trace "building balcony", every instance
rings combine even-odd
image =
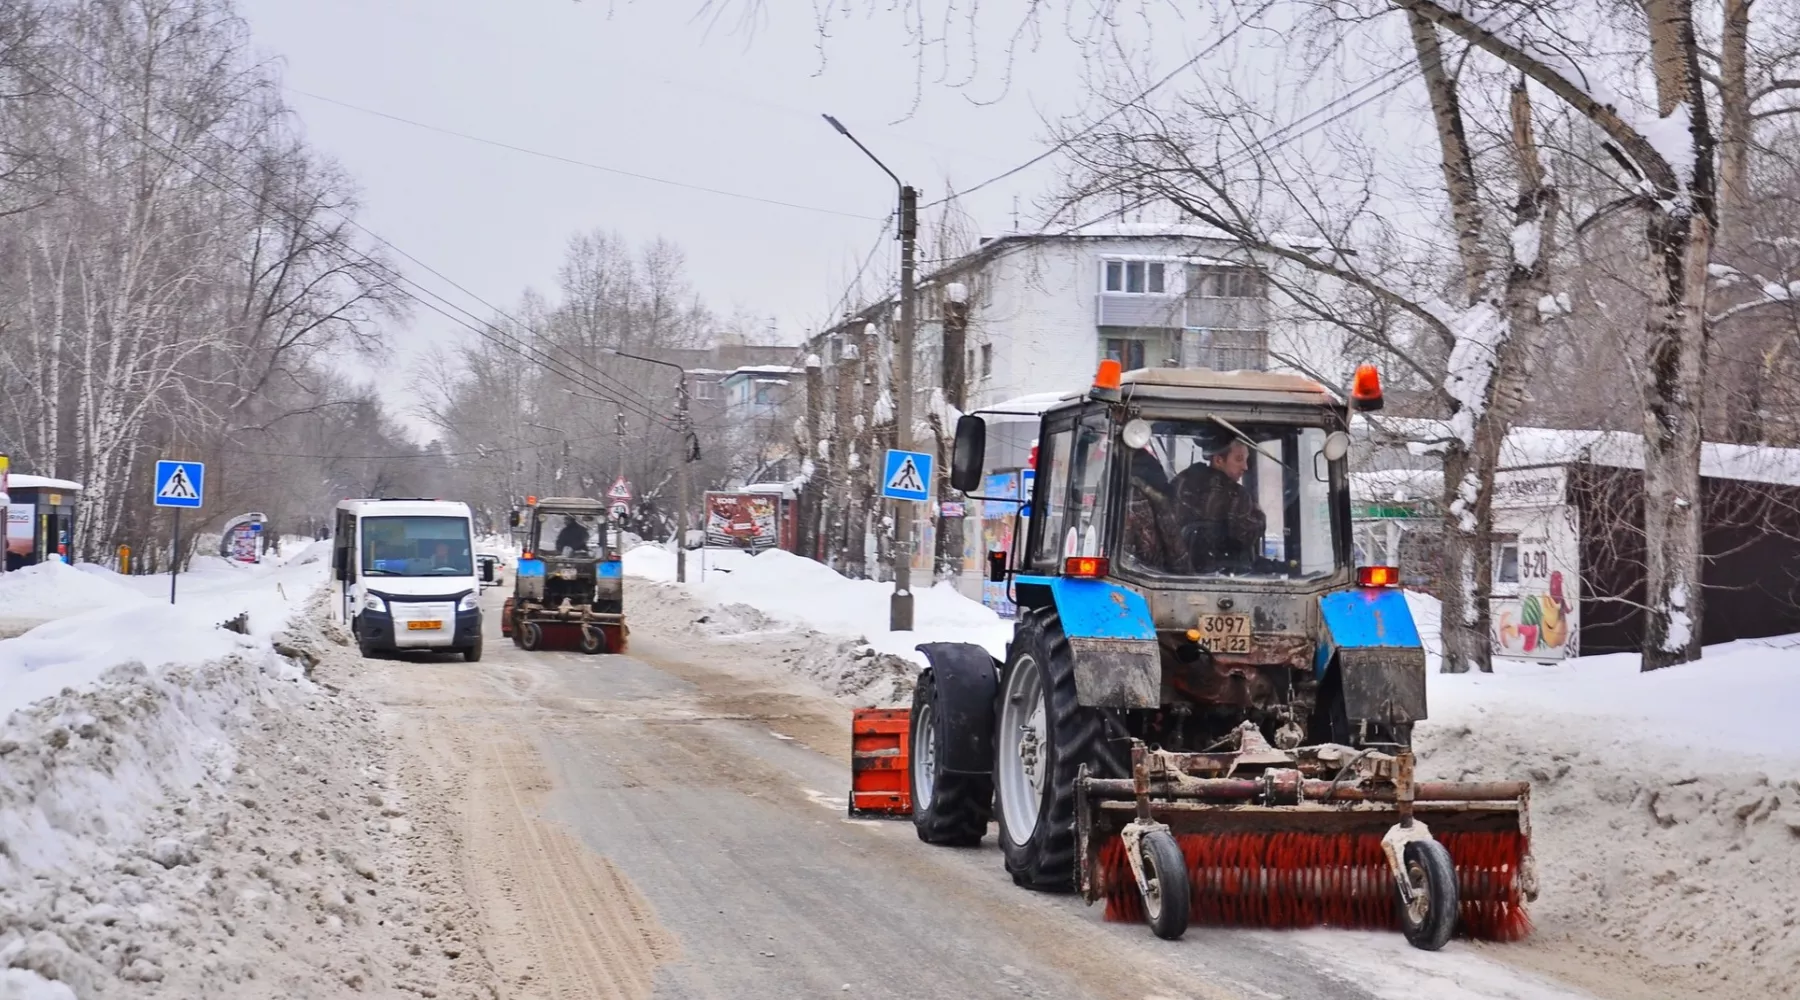
[[[1125,329],[1263,329],[1267,321],[1267,301],[1259,298],[1220,298],[1163,294],[1141,294],[1102,292],[1096,296],[1096,326]]]

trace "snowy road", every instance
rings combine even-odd
[[[387,661],[366,674],[401,752],[401,775],[414,796],[449,796],[460,816],[461,886],[485,921],[485,953],[506,995],[522,997],[784,997],[829,995],[956,998],[996,993],[1046,997],[1525,998],[1582,996],[1517,971],[1460,942],[1438,956],[1414,952],[1396,935],[1193,931],[1180,943],[1157,942],[1144,927],[1107,924],[1075,898],[1024,893],[1005,876],[993,841],[968,852],[927,848],[904,822],[854,821],[844,817],[848,713],[838,704],[799,693],[748,664],[719,663],[690,633],[638,624],[631,656],[584,657],[573,653],[527,654],[491,635],[483,663]]]

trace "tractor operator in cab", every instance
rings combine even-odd
[[[1193,572],[1247,571],[1261,555],[1261,543],[1267,516],[1260,510],[1250,489],[1241,482],[1249,467],[1250,448],[1243,440],[1234,438],[1212,450],[1205,464],[1196,463],[1176,476],[1173,486],[1177,520]]]
[[[577,517],[565,516],[564,523],[555,540],[554,551],[561,553],[571,553],[585,552],[589,545],[589,532]]]

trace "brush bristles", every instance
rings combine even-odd
[[[1177,838],[1186,859],[1192,887],[1192,919],[1195,924],[1289,929],[1318,926],[1366,929],[1399,929],[1398,895],[1377,834],[1344,836],[1310,833],[1239,833],[1215,836],[1184,834]],[[1439,837],[1455,864],[1461,898],[1458,933],[1481,940],[1517,941],[1531,931],[1516,878],[1527,844],[1519,833],[1455,833]],[[1106,920],[1142,923],[1145,914],[1121,839],[1112,838],[1100,848],[1099,864],[1106,889]]]

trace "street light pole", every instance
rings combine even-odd
[[[906,184],[833,116],[826,114],[824,118],[836,131],[848,139],[896,183],[899,199],[899,237],[902,247],[899,325],[895,334],[895,448],[903,451],[912,449],[913,372],[915,323],[914,302],[915,261],[917,226],[917,190]],[[893,594],[890,599],[890,631],[909,631],[913,630],[914,604],[910,587],[912,551],[916,543],[917,510],[907,501],[890,501],[896,527]]]
[[[601,353],[627,358],[674,369],[677,373],[677,429],[681,438],[678,471],[677,554],[677,582],[686,583],[686,544],[690,496],[690,464],[698,458],[697,442],[691,426],[686,371],[682,366],[671,362],[624,352],[613,348],[603,348]]]

